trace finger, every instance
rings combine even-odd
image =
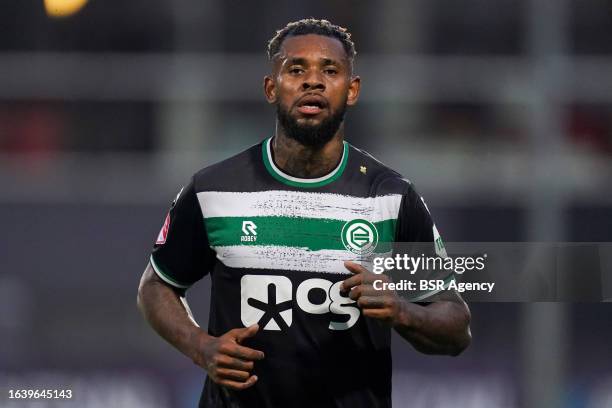
[[[255,336],[259,329],[259,325],[258,324],[254,324],[246,328],[236,329],[234,330],[237,330],[235,339],[239,343],[248,338]]]
[[[382,280],[379,275],[375,275],[371,273],[366,271],[365,273],[361,273],[353,276],[345,280],[341,286],[341,291],[346,292],[350,290],[359,285],[369,285],[371,286],[374,281],[378,279]]]
[[[263,352],[258,350],[239,345],[229,345],[220,349],[224,354],[244,360],[262,360],[265,356]]]
[[[342,282],[340,289],[342,292],[346,292],[350,290],[354,287],[360,285],[362,282],[363,276],[360,274],[356,275],[353,275]]]
[[[345,268],[349,270],[351,272],[355,274],[359,274],[364,272],[368,272],[368,270],[364,267],[363,266],[351,261],[345,261],[344,264]]]
[[[250,372],[239,370],[230,369],[224,368],[218,368],[216,372],[217,378],[222,379],[232,380],[241,382],[245,382],[251,376]]]
[[[382,292],[372,288],[374,286],[361,284],[361,285],[355,287],[351,290],[349,294],[349,298],[356,301],[363,296],[380,296]]]
[[[364,309],[362,312],[364,316],[383,320],[388,320],[392,317],[388,309]]]
[[[384,308],[388,306],[388,302],[385,296],[361,296],[357,302],[358,306],[365,309],[370,308]]]
[[[353,262],[345,261],[344,264],[347,269],[354,274],[353,277],[360,276],[363,283],[368,283],[372,282],[377,279],[380,279],[380,275],[373,273],[363,266]]]
[[[245,371],[252,371],[254,366],[253,361],[247,361],[237,358],[226,355],[220,355],[216,361],[216,366],[221,367],[235,369]]]
[[[349,298],[355,301],[357,301],[362,295],[363,289],[363,285],[359,285],[354,287],[349,291],[348,296]]]
[[[249,379],[244,382],[239,382],[231,380],[222,379],[217,383],[228,388],[236,390],[243,390],[248,388],[252,386],[256,383],[258,378],[257,377],[257,376],[252,375],[254,376],[249,377]]]

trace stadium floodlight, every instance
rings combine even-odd
[[[88,0],[44,0],[44,4],[47,15],[51,17],[67,17],[72,15],[76,13],[82,9],[86,4]]]

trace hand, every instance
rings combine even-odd
[[[349,292],[349,297],[357,302],[357,304],[362,310],[363,315],[384,321],[394,326],[398,320],[401,309],[401,300],[395,291],[389,290],[375,290],[372,283],[376,280],[380,280],[384,282],[390,282],[390,280],[385,274],[378,275],[369,271],[364,267],[351,261],[345,261],[344,266],[354,275],[343,281],[340,291]]]
[[[206,370],[212,381],[218,384],[234,390],[242,390],[250,387],[255,384],[257,380],[257,376],[250,374],[254,367],[254,361],[261,360],[265,357],[263,352],[239,345],[246,339],[252,337],[258,332],[259,326],[256,324],[245,328],[239,328],[233,329],[219,337],[208,336],[202,340],[202,344],[199,349],[198,358],[194,359],[195,362]]]

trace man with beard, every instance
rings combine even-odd
[[[455,292],[424,293],[417,299],[428,303],[414,303],[391,291],[373,289],[374,279],[390,280],[384,275],[374,275],[365,267],[373,255],[384,253],[385,242],[425,242],[442,256],[441,240],[425,204],[408,181],[364,152],[344,142],[344,116],[346,107],[356,105],[361,79],[353,74],[354,45],[347,30],[323,20],[308,19],[288,24],[267,45],[273,72],[263,80],[266,100],[277,107],[275,135],[233,157],[197,172],[176,198],[163,224],[139,287],[138,304],[149,323],[166,340],[208,372],[200,403],[202,407],[387,407],[391,406],[391,370],[390,337],[392,327],[416,349],[424,353],[457,355],[470,343],[469,310]],[[207,333],[194,322],[184,297],[185,290],[208,273],[212,277],[210,320]]]

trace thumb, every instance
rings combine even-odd
[[[235,338],[238,343],[240,343],[245,339],[253,337],[257,333],[259,329],[259,324],[255,324],[245,328],[237,329],[236,337]]]
[[[351,261],[345,261],[344,264],[345,268],[349,270],[351,273],[356,274],[367,272],[367,269],[365,268],[361,265]]]

